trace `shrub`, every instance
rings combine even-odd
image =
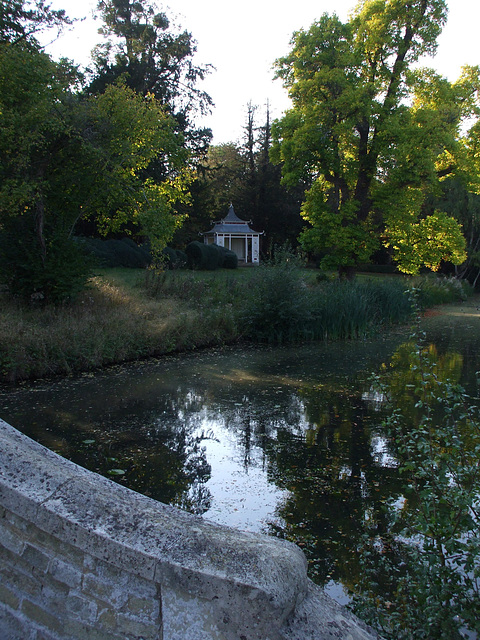
[[[243,332],[246,337],[255,341],[273,343],[283,343],[305,339],[309,337],[309,319],[310,313],[306,287],[300,274],[294,263],[277,261],[258,266],[251,281],[240,316]]]
[[[162,251],[161,255],[164,262],[166,268],[171,269],[176,268],[177,260],[177,255],[174,249],[169,247],[165,247]]]
[[[45,228],[45,246],[41,248],[35,230],[30,226],[28,218],[20,218],[12,221],[0,236],[0,280],[4,283],[11,294],[35,302],[48,303],[59,303],[73,298],[85,288],[91,271],[91,263],[85,255],[81,246],[72,238],[67,236],[61,226]]]
[[[176,256],[176,268],[184,269],[187,265],[188,259],[187,254],[183,251],[177,249],[175,250]]]
[[[219,252],[221,261],[219,266],[223,268],[234,269],[238,267],[238,257],[236,253],[224,247],[214,244],[210,246],[215,246],[218,252]]]
[[[422,309],[441,304],[466,300],[468,296],[473,293],[473,289],[467,280],[463,280],[453,277],[440,277],[433,275],[429,275],[413,279],[413,283],[418,295],[418,303]]]
[[[138,245],[130,238],[104,240],[96,238],[77,238],[78,242],[84,247],[84,250],[94,258],[97,265],[101,267],[109,267],[146,268],[151,262],[151,256],[147,247]]]
[[[223,257],[219,247],[214,244],[205,244],[198,241],[192,241],[186,248],[186,252],[188,260],[188,266],[190,269],[207,270],[214,270],[220,267],[223,261]]]

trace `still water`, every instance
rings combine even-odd
[[[0,416],[19,430],[71,460],[153,498],[187,509],[213,521],[242,529],[287,537],[303,547],[309,561],[310,576],[341,602],[346,602],[346,592],[358,572],[354,545],[368,513],[380,513],[383,504],[401,491],[395,462],[381,428],[386,405],[371,387],[371,375],[386,369],[409,341],[409,329],[405,328],[380,337],[362,341],[277,348],[228,348],[117,367],[103,372],[0,390]],[[445,315],[425,319],[426,340],[447,372],[461,382],[471,394],[476,394],[476,372],[479,368],[480,317],[472,302]]]

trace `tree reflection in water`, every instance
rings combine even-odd
[[[398,346],[401,336],[395,337],[394,347],[388,343],[357,343],[275,350],[228,351],[119,369],[109,373],[0,393],[2,418],[62,455],[144,494],[226,524],[257,531],[263,530],[296,541],[307,555],[311,577],[321,585],[333,581],[353,589],[362,571],[358,550],[363,532],[373,524],[381,535],[389,531],[391,509],[403,496],[402,480],[397,471],[395,451],[387,441],[382,425],[385,409],[384,398],[370,388],[370,373],[380,370],[389,375],[392,389],[398,389],[398,402],[409,401],[408,387],[412,374],[406,345]],[[463,358],[453,351],[435,354],[432,346],[432,356],[437,357],[437,375],[460,376]]]

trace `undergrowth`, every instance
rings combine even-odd
[[[358,338],[382,326],[405,321],[411,312],[408,299],[403,292],[412,284],[401,278],[360,279],[350,282],[322,279],[317,284],[314,271],[305,269],[288,252],[274,261],[256,268],[212,272],[164,271],[121,269],[105,270],[91,280],[89,289],[70,304],[34,306],[2,294],[0,318],[0,381],[13,383],[23,379],[63,375],[125,361],[233,342],[242,339],[258,342],[277,344],[297,341]],[[426,278],[416,283],[422,306],[463,299],[467,294],[462,284],[455,280]]]

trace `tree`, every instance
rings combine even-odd
[[[21,43],[35,42],[35,38],[36,34],[55,27],[59,32],[65,25],[72,24],[72,20],[67,17],[64,10],[52,10],[51,5],[42,0],[27,1],[21,0],[1,0],[0,7],[0,43],[8,42],[15,45]]]
[[[108,87],[102,95],[86,99],[71,90],[77,74],[66,62],[55,63],[49,56],[33,47],[6,44],[0,48],[0,153],[0,230],[2,245],[0,264],[0,275],[13,293],[54,302],[67,298],[83,287],[87,276],[85,262],[73,240],[75,226],[82,217],[94,216],[102,230],[118,230],[128,223],[137,225],[151,241],[153,248],[162,249],[181,220],[173,211],[173,203],[184,198],[187,179],[185,150],[171,117],[154,98],[144,99],[122,85]],[[155,183],[143,175],[150,163],[160,156],[168,170],[162,182]]]
[[[427,72],[411,73],[410,68],[421,56],[435,52],[437,38],[446,19],[446,3],[442,0],[416,0],[406,3],[395,0],[363,0],[350,20],[344,24],[335,16],[324,15],[308,30],[295,33],[291,53],[277,62],[277,73],[289,91],[294,106],[273,126],[274,146],[271,157],[277,162],[283,162],[283,181],[295,186],[301,179],[309,185],[301,214],[311,225],[301,236],[305,247],[323,253],[323,265],[337,267],[341,275],[351,275],[359,264],[367,262],[382,243],[391,247],[401,270],[414,274],[423,263],[436,270],[441,260],[464,261],[464,243],[460,228],[441,211],[427,217],[422,208],[426,192],[435,186],[446,167],[439,167],[439,161],[453,147],[464,111],[460,107],[466,86],[455,87]],[[435,92],[435,99],[427,101],[427,87]],[[444,108],[434,109],[435,100]]]
[[[192,120],[197,111],[205,115],[213,105],[210,96],[196,86],[210,72],[210,66],[201,67],[193,63],[196,46],[191,34],[186,31],[173,33],[167,14],[157,12],[155,5],[147,0],[98,0],[98,10],[104,23],[100,31],[106,41],[97,46],[93,53],[94,70],[89,92],[95,94],[102,92],[109,85],[122,78],[128,87],[143,96],[152,95],[167,107],[176,120],[179,130],[186,134],[186,143],[195,149],[205,150],[211,138],[211,131],[206,129],[195,130]]]
[[[197,231],[205,230],[205,226],[212,219],[218,220],[226,214],[229,204],[233,203],[237,214],[243,219],[252,221],[252,227],[265,233],[262,249],[263,254],[269,253],[273,246],[288,243],[294,245],[302,227],[302,220],[300,216],[300,204],[303,193],[301,186],[295,190],[288,191],[281,183],[281,168],[270,161],[269,153],[271,145],[271,126],[269,105],[266,109],[264,125],[259,126],[256,117],[260,108],[249,103],[247,107],[244,131],[244,140],[240,143],[229,143],[210,147],[204,161],[200,163],[197,190],[193,200],[197,212],[192,215],[185,228],[193,228],[197,221],[202,221],[203,228],[195,227]]]

